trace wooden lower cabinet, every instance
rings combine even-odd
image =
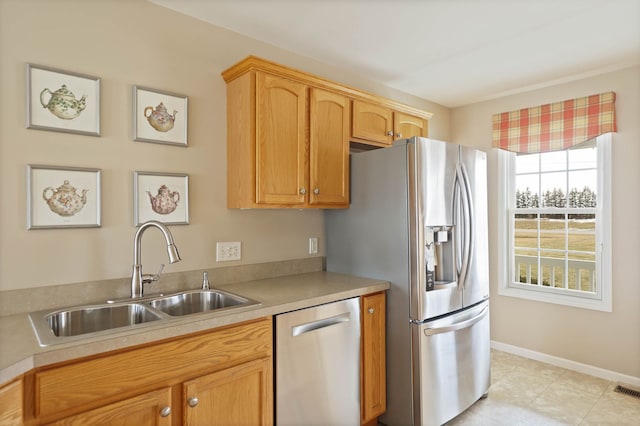
[[[377,424],[376,419],[386,411],[386,338],[385,329],[386,325],[385,292],[361,296],[362,355],[361,370],[361,425]]]
[[[165,388],[160,390],[151,392],[91,410],[51,423],[53,425],[64,426],[108,425],[117,426],[134,425],[157,426],[170,426],[178,423],[173,421],[173,416],[171,409],[171,388]]]
[[[23,380],[21,378],[0,387],[0,425],[5,426],[15,426],[23,424]]]
[[[184,384],[184,399],[187,403],[184,414],[185,424],[193,426],[226,426],[263,425],[272,424],[273,407],[271,370],[271,359],[260,359],[194,379]]]
[[[272,317],[267,317],[205,332],[35,369],[24,376],[0,388],[0,425],[156,425],[160,426],[197,425],[215,426],[274,425],[273,336]],[[377,417],[386,412],[385,339],[385,292],[361,296],[361,423],[375,425]]]
[[[261,319],[161,342],[35,370],[31,375],[35,392],[25,392],[25,397],[33,400],[24,406],[33,406],[33,412],[28,417],[27,424],[92,425],[273,425],[272,318]]]

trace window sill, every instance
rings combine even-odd
[[[502,296],[512,297],[530,300],[539,302],[548,303],[606,312],[612,312],[612,307],[610,298],[598,299],[585,298],[583,297],[548,293],[542,291],[500,286],[498,294]]]

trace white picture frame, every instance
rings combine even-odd
[[[39,165],[27,165],[27,229],[82,228],[101,227],[101,173],[100,169]]]
[[[100,136],[100,78],[83,74],[32,64],[26,64],[27,98],[27,128],[94,136]]]
[[[177,94],[139,86],[133,86],[133,141],[147,142],[187,147],[188,109],[188,100],[187,96]]]
[[[149,220],[156,220],[168,225],[174,225],[189,224],[188,174],[168,173],[134,171],[134,223],[136,227]]]

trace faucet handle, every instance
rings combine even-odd
[[[203,274],[202,290],[209,290],[210,288],[210,284],[208,276],[208,272],[204,271]]]
[[[146,284],[158,281],[160,280],[162,271],[163,271],[165,265],[161,264],[159,269],[157,273],[155,274],[142,274],[142,284]]]

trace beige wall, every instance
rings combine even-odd
[[[320,237],[319,256],[324,255],[322,211],[280,210],[276,211],[230,210],[226,209],[226,141],[225,86],[219,73],[250,53],[434,112],[432,135],[445,139],[449,137],[449,111],[445,108],[390,89],[357,76],[278,49],[140,0],[119,1],[49,0],[0,0],[0,178],[2,182],[2,201],[0,208],[0,291],[124,277],[131,274],[133,234],[133,171],[189,173],[190,221],[189,226],[172,226],[172,232],[184,261],[165,267],[166,273],[233,265],[239,262],[215,264],[215,241],[242,241],[242,264],[292,259],[308,257],[308,237]],[[101,138],[27,129],[25,125],[25,63],[31,63],[101,77]],[[26,164],[38,164],[98,168],[102,170],[102,228],[89,229],[26,230]],[[131,97],[132,85],[140,85],[187,95],[189,99],[188,148],[131,141]],[[143,263],[147,272],[154,272],[160,263],[168,263],[159,232],[154,230],[145,234]]]
[[[453,140],[462,144],[475,146],[489,152],[489,173],[490,259],[492,311],[492,340],[640,378],[640,290],[638,268],[640,261],[640,192],[637,187],[640,180],[640,68],[635,67],[579,81],[454,109],[452,113]],[[504,260],[498,258],[498,240],[497,203],[498,197],[497,154],[491,147],[491,114],[614,90],[617,94],[616,107],[619,131],[614,135],[612,150],[612,202],[613,312],[608,313],[537,302],[498,295],[498,269]]]

